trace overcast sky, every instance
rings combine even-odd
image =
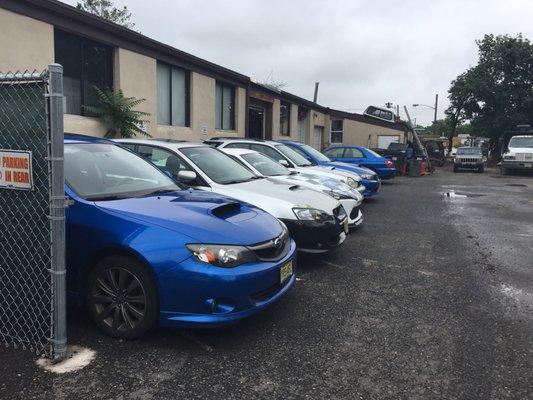
[[[285,90],[312,100],[315,80],[320,82],[318,101],[322,105],[347,111],[362,112],[367,105],[382,105],[386,102],[408,106],[412,117],[419,123],[429,123],[433,118],[433,111],[426,108],[411,108],[412,103],[433,104],[436,92],[440,101],[438,109],[440,118],[447,104],[446,97],[451,80],[477,61],[476,41],[486,33],[515,35],[519,33],[533,40],[533,0],[419,0],[415,1],[293,0],[115,0],[115,4],[129,6],[136,26],[143,34],[261,81],[273,80],[287,83]],[[77,0],[66,0],[74,6]]]

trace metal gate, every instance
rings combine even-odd
[[[63,84],[61,65],[52,64],[45,72],[0,73],[0,339],[5,345],[29,350],[54,359],[60,359],[66,356],[65,253],[65,206],[63,160]]]

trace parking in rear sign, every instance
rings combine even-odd
[[[8,150],[0,149],[0,189],[6,189],[29,190],[33,189],[32,164],[32,153],[28,151]]]

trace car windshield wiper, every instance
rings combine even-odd
[[[93,196],[88,196],[87,195],[86,200],[93,201],[106,201],[119,200],[128,198],[128,196],[112,195],[97,195]]]
[[[152,191],[142,196],[149,196],[161,194],[172,192],[174,192],[180,189],[159,189]]]

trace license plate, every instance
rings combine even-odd
[[[292,260],[284,264],[280,269],[280,283],[282,284],[293,275],[293,264]]]
[[[524,164],[524,167],[529,168],[531,168],[533,165],[533,164],[529,163]]]

